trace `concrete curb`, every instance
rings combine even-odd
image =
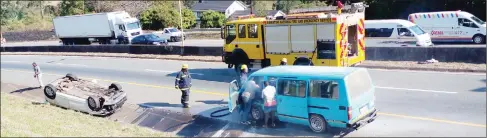
[[[398,70],[410,70],[425,71],[429,71],[446,72],[460,72],[477,73],[486,73],[487,71],[485,70],[464,69],[457,69],[439,68],[428,68],[410,67],[401,67],[387,66],[383,66],[365,65],[358,65],[358,67],[370,68],[377,69],[381,69]]]
[[[12,52],[7,53],[1,52],[1,55],[40,55],[61,56],[77,56],[98,57],[108,57],[123,58],[127,58],[148,59],[161,59],[170,60],[189,61],[210,62],[222,62],[221,60],[207,59],[196,58],[196,59],[173,58],[169,57],[144,57],[140,56],[124,55],[95,55],[91,54],[71,53],[67,54],[67,53],[58,54],[44,53],[18,53]],[[479,73],[486,73],[487,71],[486,70],[464,69],[459,69],[437,68],[431,68],[409,67],[403,67],[387,66],[365,65],[361,64],[356,67],[361,67],[375,69],[379,69],[400,70],[407,70],[428,71],[449,72],[460,72]]]

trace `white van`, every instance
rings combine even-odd
[[[429,34],[422,30],[422,28],[411,22],[406,20],[398,19],[390,19],[386,20],[365,20],[365,37],[366,45],[371,46],[433,46]]]
[[[433,41],[453,42],[457,42],[464,41],[473,42],[478,44],[485,43],[486,37],[486,23],[480,19],[473,15],[467,12],[461,11],[445,11],[443,12],[428,12],[416,13],[410,14],[408,18],[411,22],[415,23],[423,28],[426,32],[430,32]]]

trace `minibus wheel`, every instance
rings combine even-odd
[[[258,121],[263,119],[264,118],[264,114],[263,109],[256,105],[255,105],[253,106],[252,107],[251,112],[251,116],[253,120]]]
[[[481,44],[485,42],[485,36],[478,34],[473,37],[473,42],[477,44]]]
[[[310,114],[309,121],[309,126],[312,131],[319,133],[325,132],[327,129],[327,125],[326,121],[322,116],[314,114],[312,114],[311,116]]]

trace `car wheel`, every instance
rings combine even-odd
[[[117,83],[113,83],[107,88],[112,89],[117,90],[117,91],[122,89],[121,85]]]
[[[309,127],[310,127],[312,131],[319,133],[325,132],[327,130],[326,127],[327,129],[327,124],[324,118],[319,115],[316,115],[314,114],[309,117]]]
[[[255,105],[253,106],[252,107],[251,112],[251,116],[253,120],[257,121],[265,119],[264,118],[264,113],[262,109],[263,108],[258,107],[260,106]]]
[[[67,74],[66,75],[66,76],[69,80],[74,81],[78,81],[78,77],[76,75],[69,73]]]
[[[98,98],[94,98],[90,96],[87,100],[88,106],[92,111],[99,111],[101,109],[100,104],[100,100]]]
[[[45,86],[44,89],[44,93],[47,98],[51,99],[55,99],[57,90],[52,84],[49,84]]]

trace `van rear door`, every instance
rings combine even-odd
[[[349,106],[347,109],[349,123],[353,123],[357,121],[362,118],[370,112],[375,108],[374,101],[375,100],[374,87],[368,72],[366,69],[359,69],[351,74],[345,78],[345,82]]]

